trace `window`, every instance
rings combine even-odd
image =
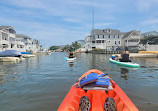
[[[119,39],[119,34],[118,37]]]
[[[110,41],[109,40],[109,42],[110,42]]]
[[[104,40],[102,40],[102,43],[104,43]]]
[[[104,39],[104,34],[103,37]]]
[[[115,43],[116,45],[116,40]]]
[[[14,44],[11,44],[11,48],[15,47],[14,46]]]
[[[92,41],[92,43],[95,43],[95,41]]]
[[[118,44],[120,44],[120,41],[118,41]]]
[[[110,39],[110,34],[109,37]]]
[[[4,33],[2,33],[2,40],[8,40],[8,34]]]
[[[115,38],[115,35],[113,35],[113,38]]]
[[[99,34],[98,37],[99,39]]]
[[[101,43],[101,40],[98,40],[95,42],[100,43]]]

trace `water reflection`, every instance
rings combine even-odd
[[[18,67],[18,63],[12,62],[0,62],[0,93],[4,93],[6,91],[10,88],[14,86],[15,86],[15,85],[17,81],[17,78],[20,76],[16,73],[18,73],[18,70],[16,70],[16,67]]]
[[[121,78],[125,78],[123,79],[128,80],[128,75],[129,77],[128,72],[129,74],[129,69],[125,68],[120,68],[121,76]]]
[[[69,62],[69,67],[74,67],[74,62]]]
[[[109,73],[109,76],[117,83],[136,105],[139,109],[144,111],[148,109],[153,111],[157,111],[158,107],[156,104],[158,103],[157,95],[158,89],[157,80],[158,82],[158,64],[153,62],[148,59],[143,58],[141,59],[137,58],[133,58],[133,61],[139,63],[142,67],[137,69],[120,66],[109,62],[110,55],[102,54],[87,54],[83,53],[79,54],[76,54],[76,60],[71,63],[66,62],[63,58],[67,56],[67,53],[54,53],[51,55],[39,55],[33,58],[26,59],[20,63],[10,63],[4,64],[0,63],[0,96],[1,100],[0,103],[0,109],[3,111],[36,111],[34,110],[43,111],[49,111],[51,110],[56,111],[74,82],[84,73],[90,69],[94,68],[100,70],[105,73]],[[151,107],[143,103],[148,102],[155,105]],[[153,59],[153,61],[158,61],[157,59]]]

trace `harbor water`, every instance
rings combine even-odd
[[[1,62],[0,65],[0,111],[56,111],[64,98],[73,84],[80,76],[86,72],[91,69],[96,69],[100,70],[105,73],[108,73],[111,78],[117,83],[137,107],[141,111],[157,111],[158,107],[158,58],[134,58],[131,60],[139,64],[140,64],[140,68],[130,68],[117,65],[109,62],[110,55],[102,54],[86,54],[84,53],[80,54],[76,54],[76,59],[74,63],[69,63],[64,60],[68,53],[58,53],[56,52],[50,55],[38,55],[35,57],[26,59],[19,63],[5,63]]]

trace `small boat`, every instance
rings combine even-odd
[[[5,50],[0,52],[0,57],[20,57],[22,55],[20,51],[14,50]]]
[[[34,55],[29,52],[21,52],[23,58],[27,58],[34,57],[36,56]]]
[[[77,57],[72,58],[66,57],[64,57],[67,62],[73,62],[76,58]]]
[[[21,54],[32,54],[29,52],[21,52]]]
[[[0,62],[18,62],[24,60],[24,58],[16,57],[0,57]]]
[[[111,58],[110,57],[109,61],[116,64],[125,66],[137,68],[141,66],[140,65],[136,63],[130,62],[121,62],[118,60],[114,60]]]
[[[90,70],[81,76],[76,83],[72,86],[70,90],[62,102],[58,109],[58,111],[138,111],[137,107],[133,104],[133,103],[118,85],[106,74],[98,70],[94,69],[93,69],[91,70]]]

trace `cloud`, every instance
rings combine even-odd
[[[142,12],[148,11],[152,8],[158,4],[158,0],[137,0],[136,3],[136,5],[139,11]]]
[[[117,23],[112,23],[108,22],[110,23],[101,23],[94,25],[98,27],[106,26],[115,25]]]
[[[63,21],[75,23],[81,23],[81,21],[77,19],[69,18],[66,18],[62,19]]]
[[[158,26],[158,19],[157,18],[154,18],[146,20],[140,23],[143,25],[156,25],[157,24]]]
[[[131,1],[123,0],[119,1],[113,0],[66,0],[68,1],[62,0],[6,0],[0,0],[0,17],[1,25],[9,25],[13,26],[18,33],[22,33],[26,35],[30,36],[34,38],[40,39],[42,43],[49,44],[67,44],[79,39],[84,39],[86,33],[90,33],[92,26],[92,10],[94,7],[94,24],[95,28],[112,28],[121,30],[122,29],[129,31],[130,28],[126,28],[126,26],[130,26],[138,29],[138,23],[144,24],[148,24],[152,25],[157,24],[157,20],[153,18],[157,18],[157,15],[152,16],[152,13],[155,13],[156,4],[158,4],[157,0],[135,0]],[[148,13],[139,13],[142,12],[147,11]],[[147,19],[145,20],[142,23],[142,19]],[[151,10],[154,6],[155,10]],[[145,28],[147,27],[142,27]]]

